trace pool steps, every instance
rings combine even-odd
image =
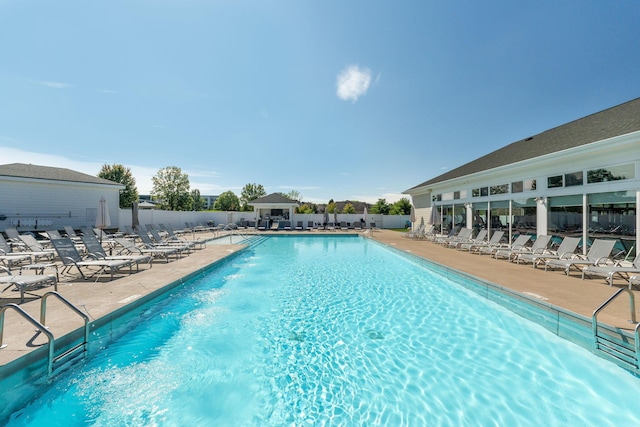
[[[602,357],[617,364],[622,366],[636,374],[640,374],[640,364],[639,360],[640,352],[640,323],[636,322],[635,309],[635,299],[632,290],[624,289],[620,289],[598,307],[593,313],[592,318],[592,325],[595,347],[596,352]],[[598,324],[597,317],[599,313],[623,293],[625,293],[629,296],[630,316],[629,322],[635,324],[633,344],[624,335],[612,334],[600,328]]]

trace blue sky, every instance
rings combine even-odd
[[[394,1],[329,0],[253,1],[158,0],[58,1],[0,0],[0,164],[18,162],[70,168],[95,175],[103,164],[122,164],[131,168],[141,193],[151,192],[151,178],[162,167],[177,166],[190,176],[191,187],[211,195],[230,190],[238,194],[246,183],[261,183],[268,192],[298,190],[304,201],[322,203],[333,200],[397,201],[402,191],[510,143],[640,96],[640,2],[636,1]]]

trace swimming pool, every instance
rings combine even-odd
[[[8,425],[154,425],[163,426],[186,425],[408,425],[563,425],[623,426],[640,424],[636,406],[640,385],[638,378],[437,274],[430,273],[423,265],[366,239],[350,236],[312,237],[274,236],[176,290],[170,296],[145,311],[126,335],[78,367],[69,371],[12,418]]]

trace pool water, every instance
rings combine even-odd
[[[413,260],[366,239],[351,236],[321,237],[273,236],[178,290],[145,313],[130,332],[81,365],[69,371],[12,418],[8,425],[60,426],[314,426],[318,425],[453,426],[640,426],[637,398],[640,394],[640,380],[616,366],[434,273]]]

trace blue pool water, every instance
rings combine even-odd
[[[210,273],[174,291],[172,296],[149,308],[125,336],[79,366],[67,372],[9,421],[10,426],[256,426],[377,425],[404,426],[640,426],[637,400],[640,395],[640,379],[430,271],[413,260],[370,241],[355,237],[296,237],[273,237],[213,269]]]

